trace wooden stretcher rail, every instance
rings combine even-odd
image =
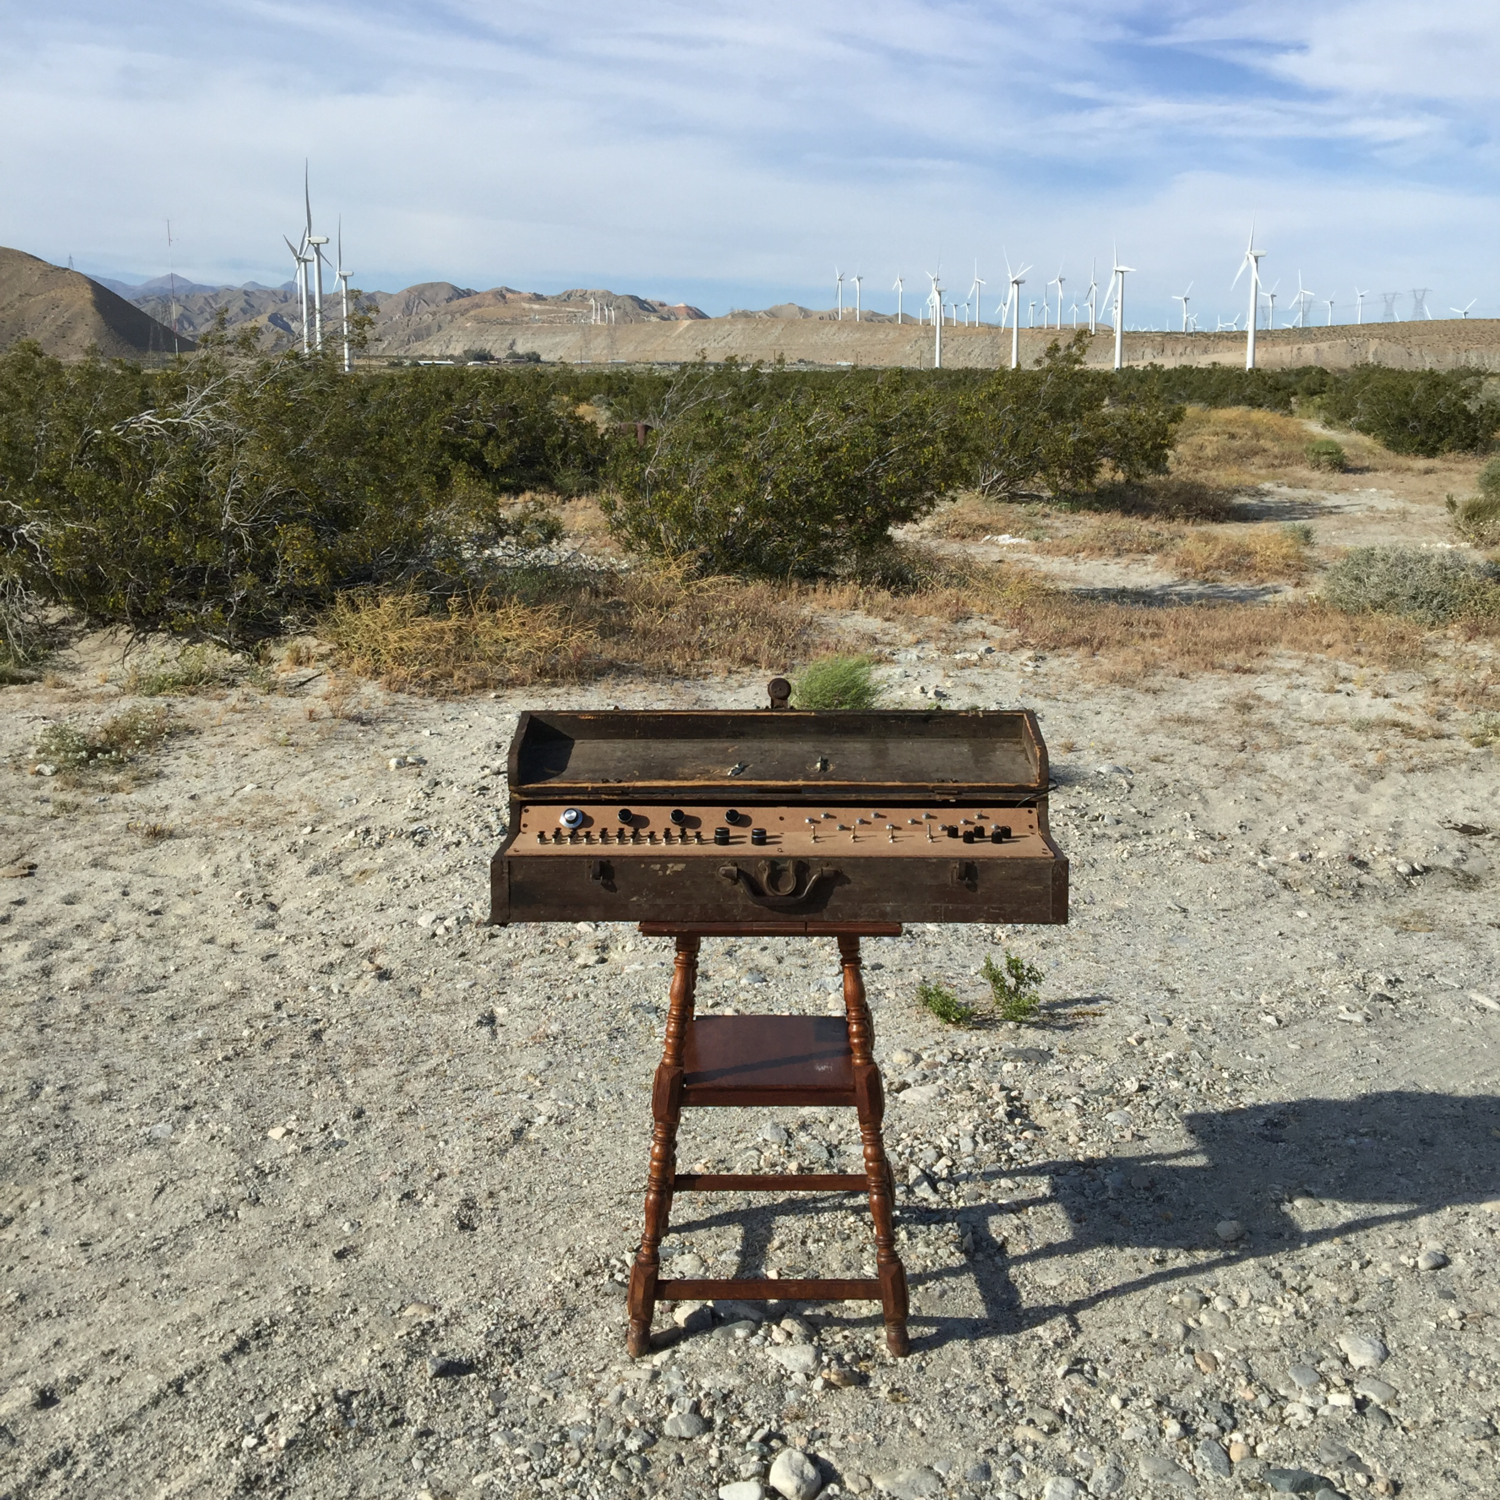
[[[867,1192],[869,1187],[868,1178],[863,1174],[736,1174],[678,1173],[673,1180],[674,1191],[768,1191],[774,1188],[801,1191],[840,1191]]]
[[[757,1301],[826,1301],[859,1300],[881,1301],[882,1296],[881,1283],[875,1279],[762,1279],[667,1279],[656,1282],[656,1299],[664,1301],[714,1300]]]

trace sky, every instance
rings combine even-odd
[[[284,282],[302,223],[302,167],[309,159],[316,232],[332,235],[340,218],[353,285],[389,291],[427,279],[544,291],[596,287],[695,304],[713,314],[787,301],[832,306],[835,268],[860,276],[865,305],[893,311],[898,274],[910,309],[934,272],[963,301],[978,267],[986,322],[1003,296],[1007,265],[1030,264],[1022,307],[1061,269],[1065,312],[1118,257],[1128,266],[1126,324],[1177,324],[1182,291],[1205,327],[1246,311],[1245,279],[1230,289],[1254,220],[1265,286],[1277,286],[1280,324],[1301,282],[1315,293],[1308,321],[1354,321],[1356,287],[1368,292],[1363,316],[1412,315],[1412,288],[1427,288],[1432,315],[1500,316],[1500,10],[1469,0],[1258,0],[1057,0],[714,3],[490,0],[296,0],[50,0],[47,5],[0,1],[0,244],[132,282],[166,272],[176,273],[206,283]]]

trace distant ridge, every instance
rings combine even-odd
[[[0,351],[23,339],[34,339],[47,353],[63,359],[82,358],[92,346],[107,358],[139,359],[192,351],[198,346],[190,336],[174,335],[171,329],[111,289],[83,275],[15,249],[0,247]]]

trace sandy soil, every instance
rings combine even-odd
[[[485,928],[487,863],[505,826],[503,750],[524,704],[745,705],[762,701],[760,678],[537,691],[447,704],[337,691],[314,668],[174,705],[187,731],[150,759],[68,785],[33,773],[36,735],[58,718],[88,724],[129,707],[114,643],[84,640],[51,685],[6,689],[0,718],[4,1000],[0,1496],[631,1496],[753,1497],[783,1447],[809,1454],[825,1493],[1073,1498],[1318,1488],[1469,1500],[1496,1487],[1500,1004],[1497,762],[1422,678],[1292,662],[1262,673],[1102,688],[1071,662],[991,648],[989,638],[891,636],[890,701],[1036,706],[1055,756],[1054,830],[1073,863],[1073,922],[1065,929],[916,928],[866,950],[914,1304],[912,1358],[891,1362],[867,1305],[691,1310],[684,1331],[659,1315],[659,1352],[634,1365],[624,1357],[623,1274],[637,1238],[668,951],[624,928]],[[858,1201],[682,1203],[670,1245],[680,1265],[857,1274],[871,1252]],[[858,1141],[842,1112],[720,1112],[685,1131],[681,1159],[737,1168],[851,1162]],[[721,940],[705,945],[703,1004],[773,1011],[834,1006],[831,944]],[[921,979],[981,999],[980,964],[1006,947],[1045,969],[1039,1024],[946,1029],[914,1003]]]

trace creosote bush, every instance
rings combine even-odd
[[[1334,472],[1341,472],[1348,468],[1347,454],[1344,449],[1337,441],[1330,439],[1319,439],[1307,444],[1305,451],[1307,462],[1312,468]]]
[[[816,710],[867,710],[876,707],[881,694],[880,687],[873,681],[871,660],[862,656],[830,656],[812,663],[793,680],[792,706],[799,709]]]
[[[665,391],[645,444],[624,443],[616,449],[613,488],[602,501],[613,531],[630,549],[705,573],[802,580],[855,575],[869,558],[890,549],[890,528],[924,516],[958,477],[958,446],[952,414],[928,389],[899,371],[839,389],[785,381],[779,371],[727,362],[719,366],[695,365]]]

